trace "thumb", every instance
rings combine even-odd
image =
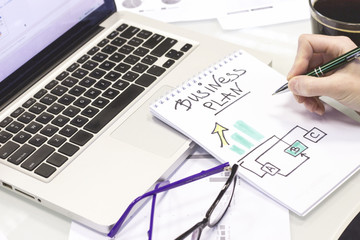
[[[335,90],[331,84],[330,78],[329,80],[328,77],[314,77],[302,75],[301,76],[297,76],[290,79],[288,85],[289,89],[293,92],[293,94],[306,97],[323,96],[331,96],[333,91]]]

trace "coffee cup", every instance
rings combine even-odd
[[[316,34],[322,34],[326,35],[337,36],[341,35],[350,37],[355,43],[355,44],[360,45],[360,0],[309,0],[310,7],[311,17],[312,32]]]

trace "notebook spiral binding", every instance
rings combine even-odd
[[[158,108],[160,104],[161,105],[175,97],[178,93],[179,94],[184,91],[189,87],[193,86],[195,84],[199,83],[202,79],[207,77],[212,74],[220,68],[221,68],[230,62],[242,55],[244,53],[241,51],[236,51],[210,67],[198,73],[198,74],[186,81],[181,85],[174,90],[173,90],[169,93],[168,93],[163,97],[158,100],[153,106],[154,108]]]

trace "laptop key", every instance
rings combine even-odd
[[[107,60],[108,55],[103,53],[98,53],[92,57],[92,60],[94,60],[98,62],[101,62],[105,60],[106,58]]]
[[[129,54],[135,49],[134,47],[127,45],[123,45],[125,46],[122,46],[119,50],[120,53]]]
[[[117,47],[110,45],[108,45],[104,47],[101,51],[104,53],[109,54],[113,54],[117,49]]]
[[[119,53],[115,53],[108,59],[110,60],[118,63],[119,62],[125,58],[125,55]]]
[[[16,165],[18,165],[23,162],[26,158],[36,150],[36,148],[26,144],[21,147],[13,154],[7,159],[7,161],[12,163]]]
[[[1,131],[0,134],[0,143],[5,143],[10,139],[11,139],[13,135],[5,131]]]
[[[112,81],[114,81],[120,78],[121,74],[114,71],[111,71],[103,77],[106,79]]]
[[[55,135],[48,141],[48,145],[49,144],[55,147],[60,147],[66,140],[67,139],[61,136],[56,134],[57,135]]]
[[[153,48],[161,42],[165,37],[161,35],[157,34],[153,34],[147,41],[143,43],[143,45],[144,47],[152,49]]]
[[[56,101],[57,99],[57,97],[53,95],[49,94],[46,95],[39,101],[45,104],[50,105]]]
[[[82,130],[79,130],[70,140],[70,142],[74,143],[81,146],[85,145],[93,136],[93,134],[87,132]]]
[[[167,69],[154,65],[152,66],[151,66],[147,72],[148,73],[153,74],[151,75],[159,76],[163,74],[166,70]]]
[[[154,64],[158,59],[159,58],[149,55],[145,56],[141,61],[143,63],[150,65]]]
[[[59,131],[60,134],[67,137],[71,137],[74,133],[76,133],[77,130],[78,129],[69,125],[67,125]]]
[[[140,85],[146,87],[150,86],[156,79],[157,78],[153,76],[145,73],[146,74],[141,75],[135,82]]]
[[[175,49],[172,49],[168,52],[167,52],[165,56],[172,59],[177,60],[183,56],[184,54],[183,52],[174,50]]]
[[[92,70],[96,68],[98,65],[98,63],[91,60],[88,60],[87,62],[82,65],[82,67],[88,70]]]
[[[42,125],[38,123],[33,121],[34,122],[32,122],[26,126],[24,130],[28,132],[33,134],[37,132],[43,127]]]
[[[77,115],[79,116],[77,116],[69,123],[77,127],[81,127],[87,123],[88,121],[88,119],[84,117]]]
[[[97,133],[119,113],[139,95],[143,92],[144,88],[135,85],[131,85],[123,91],[122,94],[119,95],[100,112],[88,123],[84,126],[84,129],[94,133]]]
[[[66,143],[58,150],[59,152],[71,157],[72,156],[80,149],[79,147],[70,143]]]
[[[46,162],[51,164],[57,167],[61,167],[68,159],[68,158],[56,152],[54,152],[46,161]]]
[[[11,117],[7,117],[3,119],[0,123],[0,127],[5,127],[10,123],[11,123],[13,119]],[[19,111],[15,116],[14,114],[15,118],[17,114],[17,117],[19,113],[20,114],[22,113],[24,109],[21,108],[19,108],[23,110]],[[16,109],[15,111],[17,111]]]
[[[5,129],[12,133],[16,133],[20,131],[24,126],[24,125],[18,122],[15,121],[13,122]]]
[[[28,112],[25,112],[19,116],[18,119],[21,122],[26,124],[33,120],[35,117],[35,115]]]
[[[151,54],[156,56],[159,57],[160,57],[168,51],[179,41],[176,40],[171,38],[167,38],[162,42],[152,51],[151,50]]]
[[[18,143],[22,144],[26,142],[27,140],[31,138],[31,135],[22,131],[21,131],[16,135],[14,136],[13,140]]]
[[[112,39],[118,35],[119,33],[116,31],[114,31],[108,35],[107,38]]]
[[[125,38],[129,39],[135,35],[136,33],[140,31],[140,29],[136,27],[132,26],[129,26],[126,30],[121,33],[120,36]]]
[[[76,61],[81,64],[85,62],[85,61],[89,59],[89,56],[85,54],[86,55],[84,55],[80,58]]]
[[[37,99],[39,99],[44,96],[47,92],[47,90],[46,89],[42,89],[40,90],[33,96]]]
[[[68,77],[64,80],[63,80],[61,84],[64,85],[68,87],[73,87],[78,81],[78,80],[72,77]]]
[[[43,143],[47,141],[47,138],[39,134],[36,134],[34,137],[29,140],[29,143],[37,147],[40,147]]]
[[[90,55],[94,55],[98,50],[99,52],[100,48],[95,46],[96,47],[94,47],[88,51],[89,56]]]
[[[35,173],[45,178],[47,178],[51,176],[56,170],[56,168],[45,163],[41,164],[35,171]]]
[[[52,80],[52,81],[48,83],[45,87],[46,89],[50,90],[54,88],[58,83],[56,80]]]
[[[77,77],[75,78],[81,79],[85,77],[88,73],[89,72],[83,69],[80,68],[78,69],[72,73],[72,76]]]
[[[66,108],[63,112],[64,115],[71,117],[73,117],[80,112],[80,109],[76,107],[72,106],[70,106]],[[77,99],[80,100],[82,99]]]
[[[144,39],[146,39],[151,36],[152,32],[151,32],[147,30],[143,30],[141,31],[137,34],[138,35],[136,36]]]
[[[65,71],[64,71],[55,78],[60,81],[62,80],[69,75],[69,73]]]
[[[99,110],[93,107],[90,106],[86,108],[80,113],[83,115],[90,118],[96,115],[99,111]]]
[[[124,23],[120,25],[116,30],[120,32],[124,31],[128,26],[128,25]]]
[[[106,99],[101,97],[99,97],[93,101],[92,104],[92,105],[96,107],[101,108],[105,107],[107,103],[108,105],[109,101],[109,100]]]
[[[58,101],[60,103],[64,105],[68,105],[72,103],[76,98],[70,95],[66,94],[65,95],[61,97]]]
[[[48,107],[40,103],[36,103],[31,107],[30,107],[29,111],[36,114],[39,114],[47,108]]]
[[[129,82],[121,80],[119,80],[113,84],[112,87],[113,87],[120,90],[124,90],[129,84]]]
[[[54,135],[54,134],[60,129],[50,124],[46,125],[40,132],[42,134],[48,137],[50,137]]]
[[[0,158],[5,159],[11,155],[15,150],[19,148],[20,145],[17,144],[11,141],[8,142],[0,148]]]
[[[133,38],[127,43],[130,45],[136,47],[143,43],[143,40],[139,38],[133,37],[135,38]]]
[[[70,119],[64,116],[60,115],[56,117],[51,123],[59,127],[63,127],[69,120],[70,122]]]
[[[22,105],[24,108],[28,108],[29,107],[37,101],[33,98],[31,98],[29,99]]]
[[[93,85],[96,81],[96,80],[89,77],[85,77],[82,81],[80,81],[79,85],[86,87],[89,87]]]
[[[109,44],[109,40],[108,39],[104,39],[98,43],[97,46],[100,47],[104,47],[108,42]]]
[[[118,38],[115,38],[112,42],[111,40],[111,44],[112,44],[119,47],[126,43],[127,40],[126,39],[117,37]]]
[[[47,145],[43,145],[37,150],[26,160],[21,164],[21,167],[30,171],[34,170],[37,166],[45,160],[51,153],[55,151],[55,149],[54,148]]]
[[[86,107],[91,101],[90,99],[83,97],[78,98],[73,104],[74,104],[74,105],[79,107],[82,108]]]
[[[40,116],[36,118],[36,122],[37,121],[41,123],[46,124],[51,121],[54,117],[54,116],[46,112],[43,112]]]
[[[94,78],[99,79],[105,75],[106,73],[105,71],[98,69],[94,69],[90,74],[90,76]]]
[[[188,44],[186,44],[180,49],[181,51],[186,52],[193,47],[191,46],[193,45],[186,43]]]

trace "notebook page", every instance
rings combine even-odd
[[[278,87],[284,85],[286,78],[244,51],[239,51],[215,64],[152,105],[151,112],[157,117],[193,140],[220,161],[240,164],[238,174],[254,186],[298,215],[305,215],[348,178],[357,171],[360,161],[356,154],[359,144],[360,124],[327,105],[324,117],[306,111],[304,107],[296,102],[290,92],[274,96],[271,95]]]

